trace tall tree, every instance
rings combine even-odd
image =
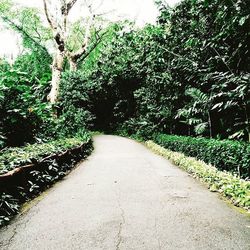
[[[91,32],[93,28],[94,22],[97,16],[101,16],[95,13],[96,9],[93,8],[93,1],[84,1],[86,7],[88,8],[89,14],[87,18],[85,18],[84,36],[83,37],[81,46],[75,51],[71,50],[67,45],[68,41],[70,37],[70,28],[73,28],[69,24],[69,16],[70,12],[77,2],[79,0],[70,0],[72,1],[60,0],[59,14],[55,18],[52,13],[52,3],[49,3],[48,0],[43,0],[43,3],[45,14],[53,35],[53,39],[56,46],[55,52],[53,57],[52,70],[52,74],[51,91],[48,98],[52,104],[56,103],[58,98],[61,75],[63,71],[64,62],[67,57],[70,67],[71,72],[77,70],[78,63],[82,58],[87,56],[91,50],[93,50],[101,40],[105,33],[100,34],[100,30],[95,30],[94,40],[96,40],[89,50],[90,40],[92,36]]]
[[[58,97],[61,75],[64,69],[65,61],[68,61],[71,71],[76,71],[80,62],[82,62],[97,46],[102,40],[106,33],[105,29],[103,27],[105,21],[102,17],[103,14],[97,13],[103,1],[85,0],[59,0],[61,1],[42,0],[43,2],[44,12],[49,26],[45,25],[38,10],[33,8],[21,8],[16,5],[10,0],[4,0],[0,2],[0,16],[3,21],[22,36],[24,42],[28,41],[46,52],[50,52],[53,60],[51,67],[52,73],[51,90],[48,96],[48,100],[53,104],[58,101]],[[69,17],[70,12],[77,2],[81,2],[88,11],[89,12],[83,11],[84,16],[79,15],[77,22],[70,22]],[[53,47],[51,44],[51,39],[53,42]]]

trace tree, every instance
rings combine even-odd
[[[91,32],[93,27],[94,21],[98,15],[95,12],[93,5],[93,1],[89,2],[85,1],[85,5],[86,5],[89,11],[89,17],[84,19],[86,20],[84,33],[84,38],[80,47],[75,51],[71,51],[67,46],[67,42],[69,38],[70,31],[69,20],[69,14],[72,9],[78,0],[73,0],[69,1],[63,0],[60,1],[59,13],[60,13],[59,17],[54,17],[51,10],[52,6],[51,4],[49,5],[47,0],[43,0],[43,4],[46,17],[50,27],[53,35],[53,39],[56,46],[56,50],[53,57],[52,70],[52,74],[51,91],[48,98],[52,104],[56,103],[58,99],[59,91],[59,86],[63,69],[65,57],[69,62],[71,71],[76,71],[78,62],[82,59],[82,57],[87,56],[89,52],[88,50],[91,37],[92,39]],[[95,32],[95,36],[96,40],[94,45],[92,45],[92,50],[99,43],[104,34],[99,35],[100,30],[97,32]]]
[[[36,45],[48,53],[52,54],[52,64],[51,69],[52,73],[51,90],[48,96],[49,101],[53,104],[58,101],[59,86],[62,73],[65,67],[65,62],[68,61],[71,71],[76,71],[80,62],[82,62],[97,46],[105,36],[106,32],[103,26],[105,22],[102,16],[105,14],[96,14],[101,4],[94,8],[94,1],[81,0],[86,8],[88,9],[88,14],[85,16],[80,18],[74,23],[70,23],[69,18],[70,12],[78,1],[74,0],[69,1],[63,0],[57,1],[58,4],[54,1],[42,0],[45,14],[49,27],[45,26],[41,20],[41,16],[37,9],[31,8],[18,8],[9,0],[3,0],[0,4],[0,16],[7,25],[22,35],[24,41],[28,41]],[[55,17],[52,13],[57,13]],[[51,46],[51,40],[53,41],[53,45]],[[53,8],[57,5],[55,9]]]

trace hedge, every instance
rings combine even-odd
[[[93,147],[90,135],[83,138],[74,138],[57,140],[49,143],[28,145],[28,147],[7,149],[0,157],[0,164],[2,173],[0,176],[0,226],[5,225],[14,215],[18,213],[20,206],[26,201],[35,197],[40,193],[45,190],[58,180],[62,178],[74,167],[76,163],[87,157],[91,152]]]
[[[162,134],[154,135],[153,140],[158,144],[165,148],[170,149],[170,150],[183,153],[187,156],[194,157],[205,162],[214,166],[220,170],[224,170],[238,175],[242,178],[250,178],[250,144],[244,142],[225,140],[220,140],[201,138],[197,138],[181,136],[170,135]]]
[[[174,152],[170,150],[164,148],[156,144],[152,141],[147,141],[145,145],[156,153],[163,156],[195,177],[201,180],[206,183],[211,191],[215,191],[221,193],[227,198],[235,205],[243,208],[249,211],[250,209],[250,181],[243,180],[236,176],[228,172],[220,171],[216,168],[192,157],[187,157],[182,153]]]
[[[21,166],[36,162],[49,155],[61,152],[71,148],[76,147],[81,145],[83,141],[89,140],[89,136],[87,134],[82,138],[71,138],[61,139],[46,143],[38,144],[30,144],[24,147],[14,147],[5,149],[1,151],[0,158],[0,174],[2,174]]]

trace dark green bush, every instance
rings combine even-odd
[[[63,131],[64,135],[71,136],[79,132],[79,130],[85,129],[89,129],[93,128],[95,119],[96,119],[92,109],[93,106],[91,97],[94,95],[96,85],[91,83],[92,82],[87,82],[86,78],[83,73],[77,72],[68,72],[63,75],[61,83],[60,96],[60,102],[58,108],[59,119],[58,120],[59,130]]]
[[[45,87],[43,82],[31,79],[29,74],[14,69],[4,70],[0,70],[0,142],[0,148],[6,146],[22,146],[28,142],[34,142],[42,124],[50,117],[50,106],[47,102],[43,101],[41,97]]]
[[[159,144],[164,147],[173,151],[181,152],[188,156],[194,157],[198,159],[202,160],[206,163],[211,164],[218,168],[220,170],[225,170],[230,172],[239,174],[241,177],[245,178],[250,177],[250,145],[247,143],[237,141],[223,140],[208,139],[202,138],[197,138],[181,136],[168,135],[164,134],[159,134],[154,137],[155,142]]]
[[[111,59],[109,61],[99,65],[98,69],[94,69],[90,76],[79,71],[77,72],[68,72],[64,74],[61,82],[60,97],[60,101],[58,108],[59,119],[64,129],[74,134],[80,129],[84,128],[110,132],[130,117],[134,112],[134,102],[133,91],[136,87],[138,81],[134,79],[132,81],[128,75],[124,75],[124,71],[120,70],[119,75],[113,76],[110,72],[113,67]]]

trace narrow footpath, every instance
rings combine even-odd
[[[142,145],[132,140],[114,136],[96,136],[94,140],[95,150],[88,160],[82,163],[66,177],[47,192],[24,213],[13,220],[11,224],[0,231],[0,249],[33,250],[72,250],[76,249],[89,250],[153,250],[158,249],[175,250],[206,250],[239,249],[250,250],[250,217],[240,213],[220,199],[219,195],[208,191],[205,186],[163,158],[154,154]]]

